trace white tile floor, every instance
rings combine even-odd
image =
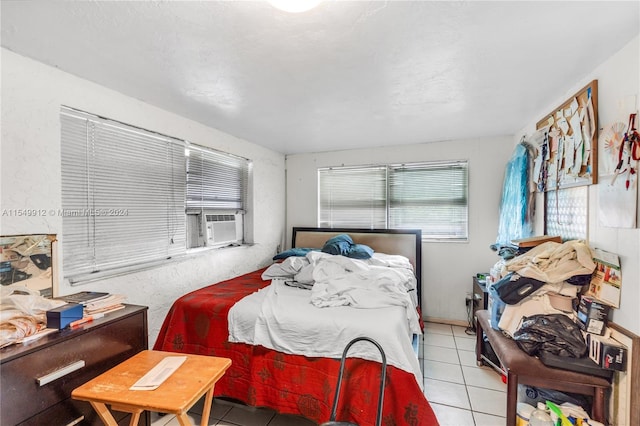
[[[477,367],[475,356],[475,334],[467,334],[464,327],[432,323],[425,323],[423,372],[425,379],[425,394],[435,412],[441,426],[504,426],[506,409],[506,386],[496,372],[488,367]]]
[[[475,335],[468,335],[463,327],[432,323],[426,323],[424,341],[420,354],[423,365],[424,383],[424,392],[434,411],[441,426],[504,426],[506,409],[506,385],[501,381],[500,376],[488,367],[477,367],[475,359]],[[278,414],[268,409],[246,407],[215,399],[208,425],[227,426],[314,426],[315,423],[300,417]],[[154,413],[152,419],[152,426],[175,426],[180,424],[174,416],[159,416]],[[190,411],[189,416],[194,424],[200,424],[202,409],[202,401]]]

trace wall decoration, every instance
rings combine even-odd
[[[602,170],[603,174],[600,178],[601,183],[598,187],[598,218],[601,225],[606,227],[625,228],[635,228],[637,224],[638,164],[640,157],[640,136],[636,128],[636,113],[630,115],[628,124],[617,122],[605,127],[599,142],[603,147]]]
[[[618,163],[619,152],[627,127],[625,123],[619,122],[614,123],[603,127],[603,131],[600,136],[600,143],[603,148],[603,154],[601,158],[601,174],[605,175],[609,175],[613,174]]]
[[[53,259],[55,235],[37,234],[39,235],[22,235],[0,236],[0,285],[22,287],[38,292],[42,297],[53,297],[54,282],[53,271]]]
[[[536,126],[537,134],[534,138],[541,141],[537,147],[538,153],[535,161],[534,180],[539,192],[578,186],[583,186],[597,183],[598,169],[597,149],[598,143],[597,80],[594,80],[538,122]]]
[[[604,183],[598,186],[598,218],[600,226],[616,228],[636,228],[637,181],[637,177],[632,178],[630,190],[625,187],[626,181],[622,179],[618,179],[612,184],[605,182],[608,180],[613,181],[614,175],[601,177]]]

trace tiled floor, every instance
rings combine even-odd
[[[453,326],[433,323],[427,323],[425,328],[423,362],[423,372],[425,380],[425,394],[435,412],[441,426],[504,426],[506,409],[506,386],[496,372],[488,367],[477,367],[475,357],[475,335],[466,333],[464,327]]]
[[[436,414],[441,426],[504,426],[506,407],[506,385],[501,381],[500,376],[488,367],[477,367],[475,359],[475,335],[466,334],[464,327],[453,326],[427,322],[425,332],[424,341],[420,355],[423,364],[424,390],[426,396]],[[215,400],[208,425],[229,426],[314,426],[315,423],[300,417],[281,415],[267,409],[256,409],[229,403],[225,401]],[[180,424],[174,416],[159,416],[153,413],[152,426],[175,426]],[[194,424],[200,424],[202,405],[200,401],[188,414]]]

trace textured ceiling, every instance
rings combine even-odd
[[[512,134],[536,118],[537,114],[639,33],[639,1],[498,2],[468,1],[326,1],[307,13],[291,14],[274,9],[267,2],[241,1],[1,1],[1,45],[13,51],[284,154]]]

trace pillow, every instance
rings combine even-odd
[[[353,244],[350,248],[346,256],[350,258],[359,259],[369,259],[373,256],[374,250],[370,247],[366,245],[360,244]]]
[[[277,254],[273,257],[273,260],[278,260],[285,259],[292,256],[300,257],[304,257],[309,251],[314,251],[319,249],[313,248],[292,248],[287,250],[286,250]]]
[[[340,234],[326,241],[321,251],[328,254],[337,255],[342,255],[346,256],[350,249],[353,244],[353,241],[349,235],[345,234]]]

